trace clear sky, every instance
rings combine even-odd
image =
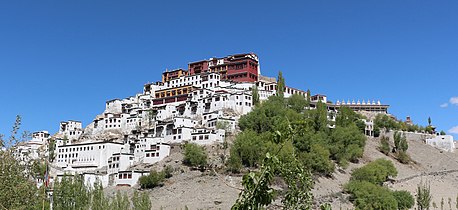
[[[160,80],[160,75],[165,69],[186,68],[188,62],[243,52],[254,52],[260,57],[261,73],[268,76],[276,76],[281,69],[289,86],[327,95],[330,100],[374,99],[390,105],[390,112],[400,118],[410,115],[414,122],[425,125],[429,115],[438,129],[448,131],[458,125],[458,97],[458,66],[458,1],[417,0],[303,1],[147,1],[98,1],[94,0],[70,1],[1,1],[0,7],[0,132],[8,135],[17,113],[23,117],[23,129],[30,131],[47,130],[53,133],[57,131],[59,122],[70,119],[82,121],[84,126],[91,122],[95,116],[104,110],[105,100],[128,97],[142,91],[144,83]]]

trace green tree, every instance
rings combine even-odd
[[[398,204],[398,209],[401,210],[407,210],[412,208],[415,203],[415,200],[413,196],[407,191],[403,191],[405,190],[401,191],[394,191],[393,194]]]
[[[206,166],[207,164],[207,153],[204,147],[200,146],[197,145],[197,144],[187,143],[184,146],[184,157],[183,161],[186,165],[194,167],[198,167],[202,168]]]
[[[429,118],[428,116],[428,125],[431,126],[432,121],[430,116]]]
[[[242,183],[244,187],[232,209],[236,210],[245,209],[261,209],[271,203],[274,199],[275,191],[271,186],[271,183],[277,173],[284,179],[288,186],[288,190],[285,194],[284,198],[282,201],[286,209],[310,209],[311,207],[312,196],[311,192],[312,182],[310,174],[306,172],[298,160],[294,158],[284,162],[277,157],[286,141],[291,141],[292,138],[290,134],[286,133],[283,136],[281,132],[276,132],[275,139],[274,141],[281,145],[272,155],[268,152],[266,155],[259,172],[251,172],[243,176]]]
[[[352,172],[351,180],[356,181],[365,181],[381,186],[389,177],[393,177],[397,176],[397,171],[391,161],[384,159],[378,159],[372,162],[371,162],[360,168],[356,169]]]
[[[304,107],[305,108],[307,103],[305,99],[302,95],[297,94],[293,94],[287,99],[287,103],[288,107],[297,112],[300,113],[304,111]]]
[[[132,203],[134,207],[135,210],[150,210],[152,207],[150,198],[147,192],[143,192],[140,196],[136,190],[132,198]]]
[[[108,210],[109,208],[109,199],[105,197],[102,185],[101,184],[98,180],[94,183],[94,187],[91,193],[91,210]]]
[[[139,179],[139,183],[141,188],[144,189],[150,189],[155,187],[162,186],[165,179],[165,173],[163,172],[158,172],[155,170],[151,170],[149,175],[141,176]]]
[[[340,165],[345,166],[350,162],[355,162],[363,155],[366,138],[359,130],[355,125],[347,127],[341,127],[337,126],[333,131],[331,135],[331,141],[329,147],[330,147],[331,155]]]
[[[408,148],[408,144],[407,141],[406,136],[401,133],[401,132],[396,131],[393,136],[395,147],[395,151],[399,151],[398,150],[406,152]]]
[[[418,210],[429,210],[432,197],[429,183],[426,183],[420,182],[417,187],[417,192],[416,198],[417,202]]]
[[[338,112],[336,118],[336,126],[347,127],[351,125],[351,124],[355,124],[356,126],[356,123],[361,122],[364,124],[361,119],[363,119],[363,116],[353,111],[351,108],[347,107],[341,107]]]
[[[126,210],[130,209],[131,204],[128,198],[126,193],[123,194],[123,196],[119,190],[118,190],[115,196],[115,197],[112,198],[110,204],[110,209],[113,210]]]
[[[55,155],[54,150],[55,152],[56,146],[56,142],[54,138],[51,138],[49,141],[49,145],[48,149],[49,153],[49,161],[52,161],[50,162],[54,161]]]
[[[259,93],[258,88],[256,85],[253,85],[252,92],[252,102],[253,106],[255,106],[259,105],[260,101]]]
[[[398,122],[387,115],[383,114],[378,114],[374,120],[374,129],[376,128],[381,129],[385,129],[386,131],[393,130],[398,130],[400,129],[400,125],[399,122]]]
[[[237,160],[241,161],[241,164],[248,167],[253,167],[259,164],[262,160],[260,154],[266,151],[266,145],[265,140],[270,138],[270,134],[266,133],[258,134],[250,129],[246,131],[242,132],[237,136],[231,149],[229,161],[234,169],[238,168]]]
[[[441,129],[440,135],[446,135],[446,132],[442,130]]]
[[[43,193],[44,189],[38,189],[32,179],[32,175],[37,175],[31,167],[32,164],[22,164],[14,157],[13,152],[20,139],[17,135],[20,130],[22,116],[17,115],[16,120],[13,126],[10,137],[7,140],[3,139],[4,135],[0,134],[0,204],[0,208],[5,209],[34,209],[41,208],[43,201],[47,202]]]
[[[13,156],[11,151],[0,151],[0,196],[0,202],[1,208],[12,209],[26,209],[34,206],[41,205],[40,201],[37,197],[38,190],[34,182],[29,179],[27,175],[25,166],[20,164]]]
[[[282,71],[279,71],[278,76],[277,83],[277,87],[276,92],[277,90],[277,96],[280,96],[282,98],[284,97],[285,83],[284,76],[283,78]]]
[[[352,181],[346,185],[345,188],[351,195],[350,201],[351,199],[357,210],[365,210],[369,209],[378,210],[398,210],[398,203],[392,192],[388,189],[384,187],[376,185],[372,183],[365,181]]]
[[[385,136],[382,136],[380,139],[380,144],[378,148],[380,152],[381,152],[386,155],[388,155],[390,151],[389,138]]]
[[[64,175],[60,181],[54,182],[53,199],[53,205],[56,210],[63,209],[88,209],[90,202],[90,192],[84,184],[84,181],[81,176],[77,175],[73,176],[69,175]]]
[[[311,92],[309,88],[306,93],[307,94],[306,97],[306,106],[309,107],[310,107],[311,101]]]

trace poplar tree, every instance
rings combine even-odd
[[[255,84],[252,89],[252,102],[253,106],[255,106],[259,105],[260,101],[259,95],[258,88]]]
[[[283,99],[284,95],[285,85],[285,81],[282,74],[282,71],[279,71],[278,75],[277,84],[277,88],[276,93],[277,91],[277,96],[281,96]]]
[[[132,198],[132,202],[135,210],[150,210],[151,208],[151,201],[147,192],[145,192],[141,193],[141,196],[136,190]]]

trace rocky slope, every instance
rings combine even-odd
[[[448,208],[448,198],[452,199],[452,207],[455,207],[458,193],[458,153],[443,152],[429,146],[418,140],[408,140],[409,144],[408,152],[414,163],[407,165],[402,164],[390,156],[386,156],[377,150],[379,139],[370,138],[367,142],[363,158],[358,164],[350,164],[348,168],[336,170],[332,178],[320,177],[315,179],[315,187],[313,191],[316,203],[331,202],[333,209],[353,209],[353,205],[348,200],[348,196],[342,192],[342,186],[348,182],[352,170],[379,158],[385,158],[391,160],[395,165],[398,171],[398,176],[394,178],[393,182],[386,184],[391,188],[397,190],[407,190],[415,195],[417,185],[423,180],[430,182],[434,202],[439,206],[443,197]],[[241,187],[241,176],[231,176],[211,171],[203,172],[192,170],[181,164],[182,159],[181,150],[177,145],[168,158],[151,167],[160,170],[167,165],[172,166],[175,170],[174,176],[166,181],[165,186],[149,190],[153,204],[153,209],[183,209],[187,208],[192,209],[229,209],[236,200]],[[222,152],[220,147],[209,148],[212,164],[222,164],[218,159]],[[118,190],[131,194],[136,189],[120,187],[111,187],[105,190],[109,194],[113,194]]]

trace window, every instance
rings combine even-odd
[[[118,174],[118,178],[121,179],[122,179],[122,174]]]
[[[146,157],[150,157],[150,153],[146,153]]]

